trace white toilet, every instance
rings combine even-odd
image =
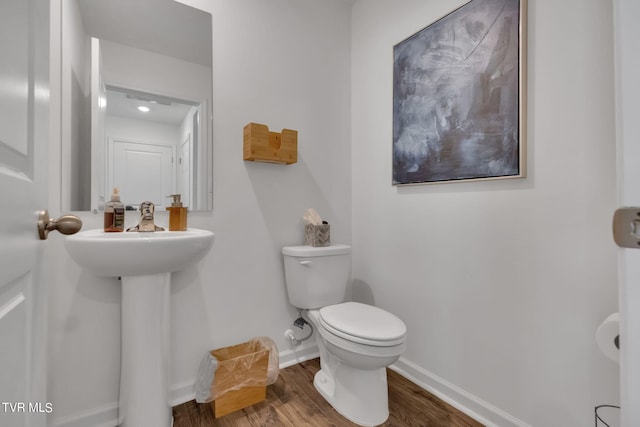
[[[344,302],[350,270],[350,245],[332,245],[327,247],[293,246],[283,248],[285,272],[289,300],[295,307],[307,310],[307,314],[316,331],[316,339],[320,352],[321,370],[316,373],[313,385],[327,401],[342,415],[351,421],[364,426],[373,426],[381,424],[389,417],[386,367],[396,361],[405,350],[406,326],[398,317],[379,308],[355,302]]]

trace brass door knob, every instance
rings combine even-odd
[[[63,234],[68,235],[77,233],[82,228],[82,222],[79,217],[70,214],[64,215],[54,220],[50,218],[47,209],[39,212],[38,222],[37,226],[39,234],[40,240],[46,240],[50,231],[56,230]]]

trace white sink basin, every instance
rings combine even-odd
[[[190,229],[181,232],[169,231],[143,232],[115,232],[107,233],[98,229],[79,232],[66,238],[65,243],[67,250],[76,263],[100,276],[127,276],[155,274],[179,271],[203,258],[213,244],[214,233],[208,230]]]
[[[170,290],[171,272],[183,270],[204,257],[213,244],[214,234],[207,230],[189,229],[183,232],[166,231],[146,232],[126,232],[106,233],[101,230],[88,230],[67,237],[65,241],[66,249],[75,262],[97,275],[104,276],[121,277],[122,293],[122,305],[121,310],[122,322],[121,371],[118,425],[122,427],[152,426],[157,427],[171,427],[172,423],[169,387],[170,311]]]

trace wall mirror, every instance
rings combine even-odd
[[[172,201],[165,196],[180,193],[185,206],[192,210],[212,210],[212,16],[208,13],[173,0],[66,0],[61,2],[62,30],[61,84],[62,130],[62,156],[61,209],[67,211],[100,211],[110,196],[112,187],[119,187],[122,200],[130,209],[135,209],[142,201],[149,200],[162,209]]]

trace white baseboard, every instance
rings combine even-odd
[[[292,349],[281,351],[279,354],[279,365],[281,369],[297,364],[304,361],[319,357],[319,351],[317,346],[315,342],[307,345],[302,345],[294,347]]]
[[[390,366],[391,369],[442,400],[481,423],[488,427],[531,427],[530,425],[466,391],[428,371],[411,362],[402,356],[397,362]]]
[[[170,405],[173,407],[187,402],[195,399],[195,380],[186,382],[172,387],[170,391]]]
[[[117,402],[96,408],[91,410],[65,417],[55,421],[53,424],[54,427],[86,427],[90,426],[95,427],[116,427],[118,422],[118,405]]]
[[[110,404],[91,410],[65,417],[55,421],[52,426],[56,427],[116,427],[118,424],[118,403],[115,402]],[[187,382],[182,384],[172,387],[170,394],[170,404],[172,407],[189,401],[195,399],[194,382]]]

